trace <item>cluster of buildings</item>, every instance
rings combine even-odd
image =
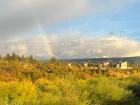
[[[117,62],[104,61],[103,62],[99,62],[94,65],[96,67],[99,68],[103,69],[112,68],[125,69],[123,70],[127,69],[131,69],[133,68],[128,66],[128,62],[126,61],[122,61],[115,63]],[[91,66],[90,63],[84,62],[82,63],[83,67],[90,67],[94,66],[93,65]],[[72,67],[72,63],[69,63],[68,66],[71,67]]]

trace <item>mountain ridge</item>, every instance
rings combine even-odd
[[[128,61],[128,63],[133,64],[140,64],[140,56],[136,56],[132,57],[117,57],[103,58],[85,58],[73,59],[69,59],[65,60],[68,61],[80,63],[89,61],[92,62],[96,62],[109,61],[117,62],[122,61]]]

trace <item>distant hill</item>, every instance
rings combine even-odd
[[[77,59],[71,59],[67,60],[67,61],[79,63],[90,61],[91,62],[96,62],[109,61],[117,62],[122,61],[128,61],[128,63],[133,64],[140,64],[140,56],[136,57],[126,57],[112,58],[91,58]]]

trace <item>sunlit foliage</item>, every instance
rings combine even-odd
[[[129,70],[125,71],[121,70],[108,70],[104,71],[85,68],[81,65],[73,64],[72,67],[68,67],[68,62],[61,61],[54,58],[49,61],[38,61],[33,58],[33,56],[25,57],[23,56],[21,57],[13,53],[12,55],[8,54],[4,57],[0,57],[0,105],[138,105],[139,99],[140,98],[139,94],[140,80],[139,75],[139,70]]]

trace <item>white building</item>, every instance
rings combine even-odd
[[[69,62],[68,65],[71,69],[72,65],[71,62],[70,64]]]
[[[119,62],[116,66],[117,68],[124,69],[128,69],[128,62],[126,61],[124,62]]]
[[[83,61],[83,66],[86,67],[88,67],[88,63],[84,62]]]
[[[110,62],[108,61],[104,61],[103,64],[104,68],[105,67],[109,66]]]

